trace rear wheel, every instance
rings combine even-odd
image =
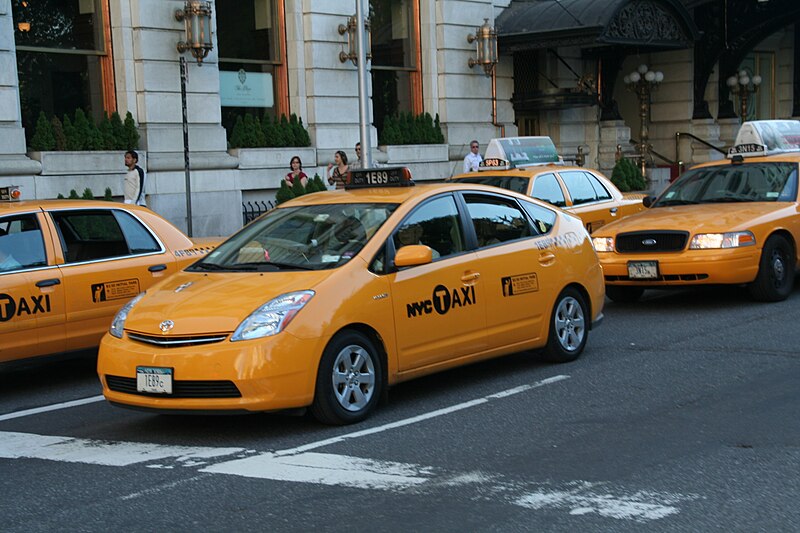
[[[314,400],[311,409],[312,414],[320,421],[327,424],[338,425],[354,423],[365,419],[374,409],[380,397],[382,382],[382,368],[380,354],[369,338],[360,332],[349,330],[337,334],[330,342],[323,353],[318,371]]]
[[[606,285],[606,296],[613,301],[619,303],[633,303],[639,300],[645,290],[641,287],[631,286],[614,286]]]
[[[794,253],[793,247],[785,237],[778,235],[773,235],[767,239],[761,255],[757,277],[748,287],[749,292],[755,300],[768,302],[781,301],[787,298],[791,292],[794,284],[796,259]]]
[[[569,362],[577,359],[584,349],[588,336],[588,309],[583,297],[575,288],[565,288],[558,297],[555,303],[551,317],[547,345],[544,352],[544,356],[546,360],[557,363]]]

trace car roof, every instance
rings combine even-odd
[[[30,200],[7,202],[0,202],[0,214],[10,214],[18,212],[28,212],[42,209],[45,210],[69,208],[73,209],[100,208],[122,208],[128,210],[141,210],[146,208],[129,204],[99,200],[48,199],[50,200]]]
[[[456,180],[474,178],[483,175],[517,175],[523,177],[533,177],[545,173],[571,171],[589,171],[597,174],[604,175],[599,170],[572,165],[552,164],[545,164],[541,165],[535,165],[524,167],[517,167],[509,169],[497,168],[499,169],[486,169],[475,172],[464,173],[453,176],[450,180]]]
[[[763,162],[787,162],[800,163],[800,152],[786,152],[763,156],[746,157],[741,164],[749,164]],[[691,169],[715,166],[733,165],[732,161],[729,159],[724,159],[722,160],[717,160],[700,163],[691,167]]]

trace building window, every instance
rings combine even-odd
[[[373,102],[373,124],[381,132],[385,118],[401,112],[411,112],[418,115],[422,110],[422,97],[420,77],[419,32],[419,0],[370,0],[371,46],[372,58],[371,67]]]
[[[258,117],[263,115],[276,116],[289,112],[284,102],[285,88],[285,64],[281,43],[283,36],[283,13],[282,0],[238,0],[216,3],[216,14],[220,77],[220,94],[222,110],[222,124],[230,135],[237,118],[248,113]]]
[[[99,121],[105,112],[115,110],[113,63],[110,52],[110,29],[108,25],[108,0],[63,0],[56,2],[45,2],[33,0],[11,0],[17,58],[22,123],[29,138],[33,133],[33,127],[40,112],[61,117],[65,115],[72,116],[79,107]]]

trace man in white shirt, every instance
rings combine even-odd
[[[478,171],[479,166],[483,159],[479,153],[479,144],[477,140],[472,140],[470,144],[470,153],[468,153],[464,159],[463,173]]]
[[[123,181],[124,203],[129,204],[134,204],[142,206],[146,206],[145,195],[145,175],[143,170],[138,165],[138,154],[135,150],[130,150],[125,153],[124,162],[128,170]]]

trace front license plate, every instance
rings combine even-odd
[[[631,261],[627,264],[629,279],[656,279],[659,277],[658,270],[658,261]]]
[[[137,367],[137,391],[141,392],[159,394],[172,394],[173,372],[173,368],[153,367]]]

